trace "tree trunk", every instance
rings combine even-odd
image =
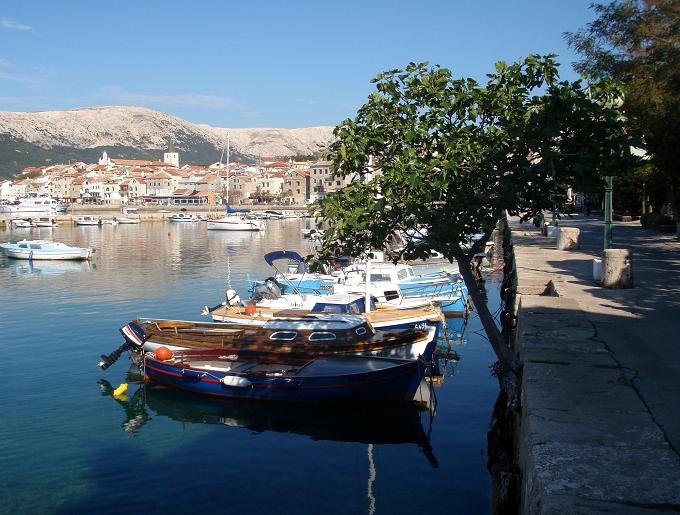
[[[680,219],[678,215],[678,190],[672,182],[670,185],[670,199],[671,215],[676,222],[680,222]]]
[[[471,261],[471,257],[456,257],[460,272],[466,284],[474,305],[490,343],[499,361],[504,365],[513,370],[517,368],[516,356],[508,346],[489,310],[486,301],[472,272]]]

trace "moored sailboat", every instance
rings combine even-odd
[[[226,185],[226,205],[225,216],[215,219],[209,219],[207,222],[207,230],[235,231],[259,231],[264,230],[265,224],[263,221],[245,217],[245,213],[250,213],[250,210],[244,209],[237,210],[232,208],[229,203],[229,167],[230,145],[229,134],[227,134],[227,143],[226,147],[227,159],[226,166],[227,170]]]

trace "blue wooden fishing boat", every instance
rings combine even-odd
[[[221,349],[215,350],[191,350],[173,353],[164,347],[144,356],[143,370],[146,378],[152,382],[211,397],[294,402],[344,402],[398,400],[412,400],[425,372],[425,363],[422,359],[414,360],[361,356],[318,356],[290,353],[286,354],[266,352]]]

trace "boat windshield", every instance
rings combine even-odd
[[[390,282],[391,280],[389,273],[371,273],[370,276],[370,282]]]

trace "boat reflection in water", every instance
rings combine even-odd
[[[22,261],[20,262],[7,259],[5,265],[6,268],[11,269],[15,272],[17,276],[31,274],[47,276],[59,275],[67,273],[84,272],[88,272],[93,270],[95,265],[88,261],[39,261],[34,262],[30,261]]]
[[[111,396],[125,411],[125,419],[121,427],[132,436],[154,417],[165,417],[183,423],[206,424],[217,424],[259,432],[270,431],[305,435],[314,440],[322,440],[378,444],[416,444],[434,469],[438,464],[430,443],[430,436],[432,422],[431,413],[420,409],[415,404],[406,402],[359,404],[312,405],[263,403],[255,401],[230,401],[198,396],[178,390],[141,383],[137,385],[137,389],[124,395],[113,396],[114,387],[107,380],[100,380],[99,385],[103,396]],[[141,380],[141,376],[131,369],[128,381]]]

